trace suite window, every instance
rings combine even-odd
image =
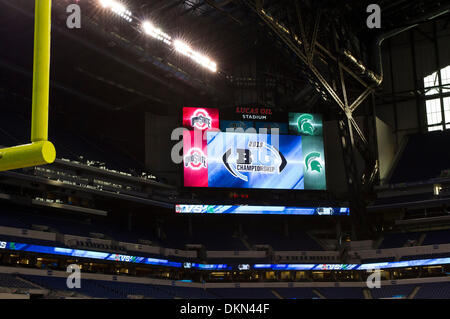
[[[424,78],[424,84],[426,100],[426,111],[428,131],[433,131],[446,129],[450,129],[450,65],[440,70],[441,79],[439,79],[439,73],[436,72]]]

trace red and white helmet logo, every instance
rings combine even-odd
[[[191,149],[190,149],[187,155],[185,155],[184,159],[184,163],[186,167],[190,167],[195,170],[208,167],[207,166],[207,158],[204,154],[201,149],[197,148],[193,148]]]
[[[211,128],[212,122],[212,120],[207,111],[203,109],[197,109],[193,114],[191,118],[191,125],[196,128],[202,130],[208,129]]]

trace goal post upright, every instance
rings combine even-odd
[[[56,157],[56,151],[54,146],[48,139],[49,94],[50,64],[51,40],[51,0],[35,0],[35,20],[34,43],[33,74],[32,107],[31,132],[31,143],[2,149],[0,149],[0,171],[4,171],[9,170],[53,163]]]

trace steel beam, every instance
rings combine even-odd
[[[374,92],[374,88],[369,85],[341,61],[342,52],[338,44],[336,31],[331,35],[336,55],[319,43],[318,36],[321,14],[320,9],[316,12],[310,39],[306,31],[304,17],[298,1],[294,2],[298,26],[297,28],[282,23],[266,13],[262,7],[252,1],[243,0],[303,63],[332,99],[339,107],[339,129],[347,177],[347,182],[352,199],[355,238],[365,238],[369,231],[366,219],[366,213],[365,192],[370,189],[378,171],[378,165],[374,154],[365,135],[353,117],[353,112]],[[353,89],[362,86],[362,91],[351,103],[347,86],[352,82],[350,80],[347,84],[345,75],[349,75],[349,79],[353,80]],[[355,157],[355,150],[359,151],[365,160],[366,168],[362,176],[358,172]],[[368,71],[366,67],[346,50],[347,61],[353,61],[352,65],[358,66],[358,70]],[[323,67],[328,69],[338,77],[324,75],[317,63],[323,62]],[[320,60],[313,57],[320,52],[322,54]],[[294,34],[295,30],[300,30],[300,36]],[[289,17],[289,8],[283,8]],[[338,80],[341,88],[333,81]]]

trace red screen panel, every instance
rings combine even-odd
[[[203,132],[199,130],[192,131],[183,131],[183,155],[184,177],[184,187],[208,187],[208,176],[207,145],[207,141],[203,139]]]
[[[189,107],[183,107],[183,127],[184,127],[190,130],[194,130],[195,129],[204,131],[210,129],[219,129],[219,114],[218,109],[211,108]]]

